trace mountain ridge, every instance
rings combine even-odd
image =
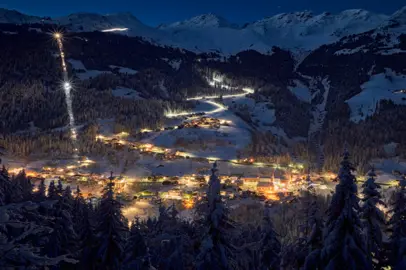
[[[0,22],[18,24],[43,23],[50,23],[66,27],[70,31],[76,32],[89,31],[99,31],[111,28],[129,28],[125,35],[142,37],[157,44],[181,48],[196,52],[215,52],[225,55],[231,55],[246,50],[253,49],[263,53],[271,53],[273,45],[290,50],[313,50],[322,45],[336,42],[345,36],[362,33],[395,23],[399,25],[406,24],[406,6],[391,15],[376,14],[362,9],[355,9],[345,10],[336,14],[326,12],[316,15],[309,11],[299,12],[283,13],[261,19],[257,21],[239,26],[230,22],[218,15],[212,13],[196,16],[186,20],[156,27],[152,27],[142,22],[130,12],[124,12],[104,15],[95,13],[82,12],[54,18],[30,16],[15,10],[0,9]]]

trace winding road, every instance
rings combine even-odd
[[[183,116],[187,116],[200,113],[208,114],[212,114],[228,110],[228,108],[222,104],[217,102],[213,101],[214,99],[223,98],[223,99],[232,98],[245,97],[246,95],[254,93],[254,90],[251,88],[246,87],[242,88],[243,93],[238,94],[222,95],[202,96],[187,98],[187,101],[200,101],[213,106],[216,108],[213,110],[208,111],[182,112],[168,112],[165,116],[169,118],[174,118]],[[222,83],[224,81],[219,77],[215,77],[211,80],[207,79],[209,85],[215,87],[226,89],[238,89],[240,88],[230,86]]]

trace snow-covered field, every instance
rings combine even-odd
[[[379,107],[380,100],[390,100],[397,104],[406,104],[406,93],[399,92],[402,90],[406,90],[406,76],[404,75],[397,74],[393,71],[386,68],[386,72],[378,74],[372,76],[369,81],[361,85],[362,92],[346,101],[351,110],[351,120],[357,123],[376,113],[376,112]]]
[[[133,99],[143,99],[136,90],[128,88],[120,87],[117,88],[112,90],[112,92],[113,96],[118,97]]]
[[[89,79],[94,78],[100,75],[105,74],[111,73],[111,71],[107,71],[91,70],[87,70],[83,63],[79,60],[69,59],[66,61],[69,62],[72,66],[72,67],[76,72],[77,77],[81,80],[85,80]]]

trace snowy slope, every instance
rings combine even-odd
[[[289,48],[313,49],[323,44],[332,43],[347,35],[355,34],[365,32],[375,28],[382,24],[388,17],[385,15],[374,14],[364,10],[347,10],[337,14],[325,13],[314,15],[310,12],[283,13],[269,18],[264,19],[249,25],[245,27],[259,34],[267,44],[272,44],[280,47]]]
[[[63,17],[55,18],[52,20],[58,24],[66,26],[72,31],[76,32],[87,31],[100,31],[115,28],[128,28],[128,31],[122,32],[131,36],[140,36],[158,43],[171,43],[166,34],[152,27],[145,25],[130,13],[126,12],[127,13],[122,13],[102,15],[94,13],[76,13]]]
[[[24,24],[37,23],[41,22],[41,18],[39,17],[27,15],[21,13],[15,10],[10,10],[2,8],[0,8],[0,23]]]
[[[383,73],[373,75],[368,82],[364,83],[361,87],[363,91],[357,95],[346,101],[351,109],[351,120],[356,123],[363,120],[368,116],[373,115],[379,107],[379,102],[382,100],[390,100],[397,104],[401,104],[406,105],[406,75],[398,74],[388,69]]]
[[[128,30],[121,33],[131,36],[140,36],[155,43],[179,47],[198,52],[216,51],[226,55],[233,54],[244,50],[251,49],[264,53],[269,53],[274,45],[284,48],[293,49],[312,50],[324,44],[336,42],[341,38],[348,35],[362,33],[376,28],[380,26],[391,25],[395,22],[399,24],[406,24],[405,7],[391,16],[376,14],[363,10],[347,10],[337,14],[325,13],[315,15],[309,12],[283,13],[248,24],[243,27],[239,27],[218,16],[211,14],[200,15],[187,20],[166,25],[156,28],[145,25],[130,13],[123,13],[104,15],[92,13],[78,13],[45,21],[39,17],[29,16],[15,11],[0,9],[0,22],[20,23],[47,22],[65,26],[72,31],[99,31],[114,28],[128,28]]]

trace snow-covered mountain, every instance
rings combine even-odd
[[[245,27],[257,33],[265,40],[267,44],[291,49],[298,48],[312,50],[324,44],[332,43],[345,36],[365,32],[375,28],[379,26],[388,19],[389,16],[374,14],[364,10],[347,10],[337,14],[325,13],[314,15],[310,12],[285,13],[261,20]]]
[[[170,25],[160,25],[159,28],[162,29],[178,29],[185,28],[183,29],[200,28],[238,28],[238,26],[229,22],[224,18],[220,16],[210,13],[209,14],[205,14],[193,17],[193,18],[186,20],[169,24]]]
[[[39,17],[26,15],[15,10],[11,10],[2,8],[0,8],[0,23],[24,24],[36,23],[40,23],[41,22],[41,18]]]
[[[179,47],[197,52],[218,52],[225,55],[234,54],[244,50],[252,49],[264,53],[271,52],[274,45],[286,49],[312,50],[324,44],[331,44],[346,36],[366,32],[381,26],[406,23],[406,6],[391,16],[376,14],[363,10],[346,10],[337,14],[325,13],[315,15],[310,12],[283,13],[254,22],[241,27],[229,22],[222,17],[212,14],[200,15],[187,20],[166,25],[162,25],[156,28],[144,24],[130,13],[122,13],[106,15],[91,13],[78,13],[63,17],[48,19],[26,15],[16,11],[0,9],[0,23],[24,24],[29,23],[52,23],[66,27],[74,32],[89,31],[99,31],[111,28],[128,28],[129,30],[123,33],[132,36],[140,36],[159,44]]]

